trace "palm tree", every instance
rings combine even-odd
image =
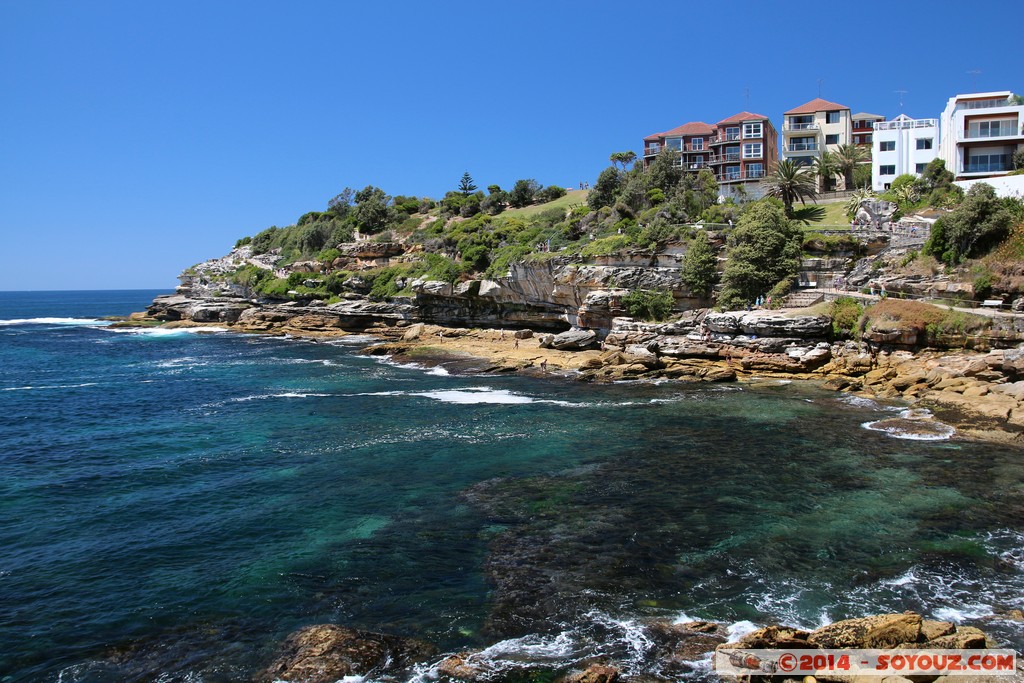
[[[820,182],[820,190],[824,192],[833,189],[835,178],[841,171],[835,155],[827,151],[823,151],[820,156],[815,159],[814,164],[814,170]]]
[[[845,183],[845,189],[850,190],[854,189],[854,171],[859,164],[869,160],[869,153],[865,147],[849,143],[839,146],[834,154],[835,161],[840,171],[844,175]]]
[[[815,179],[811,172],[788,159],[779,162],[764,181],[765,194],[782,200],[785,206],[786,215],[791,218],[793,214],[793,203],[798,200],[805,204],[807,199],[814,199],[817,195]]]

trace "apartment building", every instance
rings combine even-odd
[[[852,142],[857,145],[864,146],[869,149],[872,148],[874,132],[873,123],[886,121],[884,116],[867,113],[858,113],[852,115]]]
[[[710,143],[716,132],[715,126],[702,122],[689,122],[665,132],[651,135],[644,138],[644,154],[642,159],[646,168],[662,150],[666,148],[680,152],[676,164],[686,170],[698,171],[710,167],[708,158],[711,154]]]
[[[716,123],[716,134],[712,141],[711,164],[719,183],[722,196],[728,197],[740,194],[752,198],[759,198],[764,194],[760,183],[778,159],[778,133],[767,116],[745,111]]]
[[[984,178],[1004,175],[1013,170],[1012,157],[1016,150],[1024,148],[1024,101],[1008,90],[994,92],[962,94],[950,98],[941,117],[941,143],[939,156],[945,160],[946,168],[954,173],[957,180]]]
[[[939,121],[935,119],[914,119],[902,114],[891,121],[877,121],[873,123],[872,164],[872,189],[878,192],[888,190],[894,178],[904,174],[921,175],[930,161],[936,158],[939,152]]]
[[[701,122],[691,122],[665,132],[653,134],[644,138],[643,162],[646,168],[662,150],[667,148],[679,152],[677,165],[688,172],[696,172],[706,168],[713,171],[720,185],[722,195],[726,197],[741,194],[754,198],[762,196],[761,181],[778,158],[778,134],[768,117],[750,112],[742,112],[712,125]]]
[[[817,98],[784,113],[782,157],[802,166],[813,164],[823,151],[833,152],[841,145],[852,142],[852,118],[850,108],[843,105]]]

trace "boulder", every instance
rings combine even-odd
[[[450,656],[441,661],[436,668],[439,673],[454,679],[465,681],[475,681],[488,673],[487,667],[481,662],[473,662],[472,657],[478,652],[462,652]]]
[[[521,329],[514,332],[514,337],[517,339],[527,339],[533,337],[533,332],[529,329]]]
[[[559,350],[582,350],[591,347],[596,343],[597,335],[595,331],[591,330],[571,330],[555,335],[551,342],[550,347]]]
[[[901,614],[889,614],[839,621],[816,630],[807,637],[807,643],[815,647],[831,649],[844,648],[863,648],[872,649],[891,648],[904,643],[916,643],[920,637],[922,622],[920,615],[910,612]]]
[[[921,624],[921,636],[924,641],[931,641],[940,637],[952,634],[956,631],[956,627],[952,622],[931,620],[923,620]]]
[[[284,643],[277,659],[255,678],[260,683],[286,681],[290,683],[332,683],[346,676],[365,676],[371,673],[402,670],[435,654],[436,650],[432,645],[418,640],[383,634],[367,632],[331,624],[320,624],[306,627],[290,635]]]
[[[922,646],[931,649],[980,649],[986,647],[987,639],[986,634],[982,631],[974,627],[960,626],[952,633],[934,638]]]
[[[585,670],[571,673],[563,679],[564,683],[614,683],[617,679],[620,673],[618,669],[612,666],[601,664],[590,664]]]

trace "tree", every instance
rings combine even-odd
[[[719,199],[719,186],[716,178],[713,172],[709,169],[705,168],[700,170],[692,182],[694,191],[702,211],[716,204]]]
[[[477,188],[467,170],[462,176],[458,189],[459,192],[465,197],[470,196]]]
[[[637,157],[636,153],[632,151],[626,151],[622,152],[615,152],[610,155],[610,161],[614,164],[622,164],[622,170],[625,171],[627,166],[635,161]]]
[[[923,249],[925,253],[933,255],[950,265],[955,265],[972,256],[979,255],[987,248],[991,248],[1007,235],[1013,223],[1013,216],[996,194],[994,188],[986,183],[977,183],[970,188],[964,199],[954,211],[936,222]]]
[[[945,161],[939,157],[929,162],[921,176],[919,181],[927,189],[931,190],[939,188],[947,187],[952,184],[955,177],[952,172],[948,171],[945,167]]]
[[[614,203],[622,182],[620,172],[615,166],[610,166],[600,173],[593,187],[587,197],[587,203],[590,208],[595,211],[603,207],[610,206]]]
[[[354,194],[355,204],[354,217],[362,232],[371,234],[383,231],[397,220],[396,211],[390,204],[391,197],[378,187],[369,185]]]
[[[352,188],[346,187],[343,191],[328,201],[328,211],[340,217],[345,216],[351,207],[355,192]]]
[[[786,217],[792,217],[793,203],[798,200],[805,204],[805,199],[814,199],[816,195],[816,184],[814,178],[809,171],[802,167],[798,166],[791,160],[786,159],[779,162],[764,181],[765,195],[781,200],[785,208]]]
[[[680,163],[680,152],[664,147],[661,152],[657,155],[646,171],[646,178],[648,186],[660,188],[668,197],[673,191],[683,177],[683,173]]]
[[[866,148],[852,143],[848,143],[838,147],[834,155],[835,160],[839,170],[844,175],[845,189],[850,190],[854,188],[854,173],[857,166],[863,162],[868,161],[870,157]]]
[[[1013,165],[1015,170],[1020,170],[1024,169],[1024,149],[1018,149],[1013,153],[1012,158]]]
[[[535,180],[531,179],[522,179],[517,180],[509,194],[509,202],[512,207],[521,208],[530,205],[534,200],[536,194],[541,188],[540,184]]]
[[[701,229],[690,243],[682,261],[680,272],[680,279],[693,293],[703,298],[709,297],[718,279],[717,258],[705,231]]]
[[[783,205],[777,200],[770,198],[751,203],[742,215],[736,227],[730,235],[726,267],[722,277],[724,286],[718,303],[724,309],[735,309],[754,301],[758,296],[771,292],[798,273],[801,257],[802,231],[786,215]]]
[[[819,181],[819,186],[821,191],[830,191],[834,189],[835,181],[835,176],[840,173],[839,165],[835,157],[831,152],[823,151],[821,155],[814,160],[814,171]]]

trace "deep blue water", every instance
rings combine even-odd
[[[157,292],[0,293],[0,681],[30,681],[239,680],[270,661],[276,643],[299,626],[325,621],[424,638],[449,651],[496,642],[562,663],[592,653],[595,637],[640,670],[645,663],[638,619],[687,617],[814,626],[837,618],[904,609],[981,625],[1015,647],[1024,643],[1019,625],[990,617],[1024,603],[1024,467],[1021,450],[958,439],[928,442],[899,439],[861,426],[899,410],[807,386],[769,381],[732,385],[629,383],[597,386],[559,379],[456,375],[357,354],[371,340],[358,337],[322,343],[220,332],[112,329],[97,318],[142,310]]]

